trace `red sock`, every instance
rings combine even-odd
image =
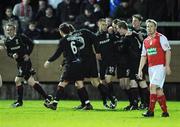
[[[157,100],[163,112],[167,112],[166,98],[165,95],[161,95],[163,96],[159,96],[158,95]]]
[[[152,112],[154,112],[155,105],[157,100],[157,95],[155,94],[150,94],[150,99],[149,110]]]

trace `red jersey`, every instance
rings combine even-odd
[[[166,50],[169,50],[170,48],[169,43],[166,37],[163,35],[157,32],[156,31],[154,39],[149,36],[145,39],[143,45],[142,56],[146,55],[148,59],[148,63],[149,67],[162,64],[165,65],[165,54]]]

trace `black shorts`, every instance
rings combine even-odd
[[[107,64],[107,63],[103,61],[99,61],[100,69],[100,79],[103,80],[105,79],[105,75],[110,75],[114,76],[115,74],[115,64]]]
[[[26,80],[28,80],[30,76],[35,74],[35,72],[33,68],[32,69],[32,64],[30,60],[26,61],[22,61],[17,63],[18,73],[17,77],[21,77],[25,79]]]
[[[75,82],[74,81],[82,80],[85,78],[83,76],[82,63],[71,63],[69,64],[64,64],[63,69],[62,76],[61,74],[60,81],[64,82],[63,81]]]
[[[130,72],[129,77],[131,80],[135,80],[139,81],[141,80],[137,79],[137,76],[140,62],[139,60],[133,60],[130,64],[129,69],[130,67]],[[144,69],[143,72],[143,79],[145,79]]]
[[[118,79],[123,78],[128,78],[130,73],[130,70],[128,65],[126,64],[117,64],[117,71],[116,69],[117,73],[117,77]]]
[[[84,78],[89,78],[94,77],[94,78],[98,77],[98,75],[97,62],[95,56],[91,57],[89,57],[85,59],[84,58],[83,65],[83,72]]]

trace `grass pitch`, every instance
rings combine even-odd
[[[10,105],[14,101],[9,101],[0,100],[0,127],[180,127],[180,102],[168,102],[168,106],[170,117],[168,118],[161,118],[161,112],[160,108],[158,104],[156,104],[155,117],[153,118],[145,118],[140,115],[145,111],[123,111],[122,108],[126,106],[129,102],[119,102],[118,107],[114,110],[107,110],[102,106],[102,102],[98,101],[93,101],[91,102],[95,110],[90,111],[74,110],[72,107],[79,105],[79,101],[60,101],[58,108],[56,111],[51,110],[47,109],[43,106],[43,101],[24,101],[23,107],[15,108],[11,108]]]

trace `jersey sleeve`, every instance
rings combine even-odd
[[[142,56],[146,56],[147,53],[143,42],[142,50],[141,55]]]
[[[62,46],[63,48],[62,43],[60,40],[58,47],[54,53],[48,60],[49,62],[53,62],[54,61],[62,54],[63,50]]]
[[[21,37],[22,37],[24,43],[26,44],[27,48],[27,53],[29,56],[32,52],[34,47],[34,43],[33,42],[30,38],[23,34]]]
[[[171,49],[169,42],[165,36],[163,35],[161,35],[160,38],[160,43],[163,50],[166,51]]]
[[[92,40],[93,46],[94,44],[95,51],[96,53],[100,53],[99,42],[99,40],[96,34],[88,30],[86,30],[87,32],[87,36],[89,36]]]

